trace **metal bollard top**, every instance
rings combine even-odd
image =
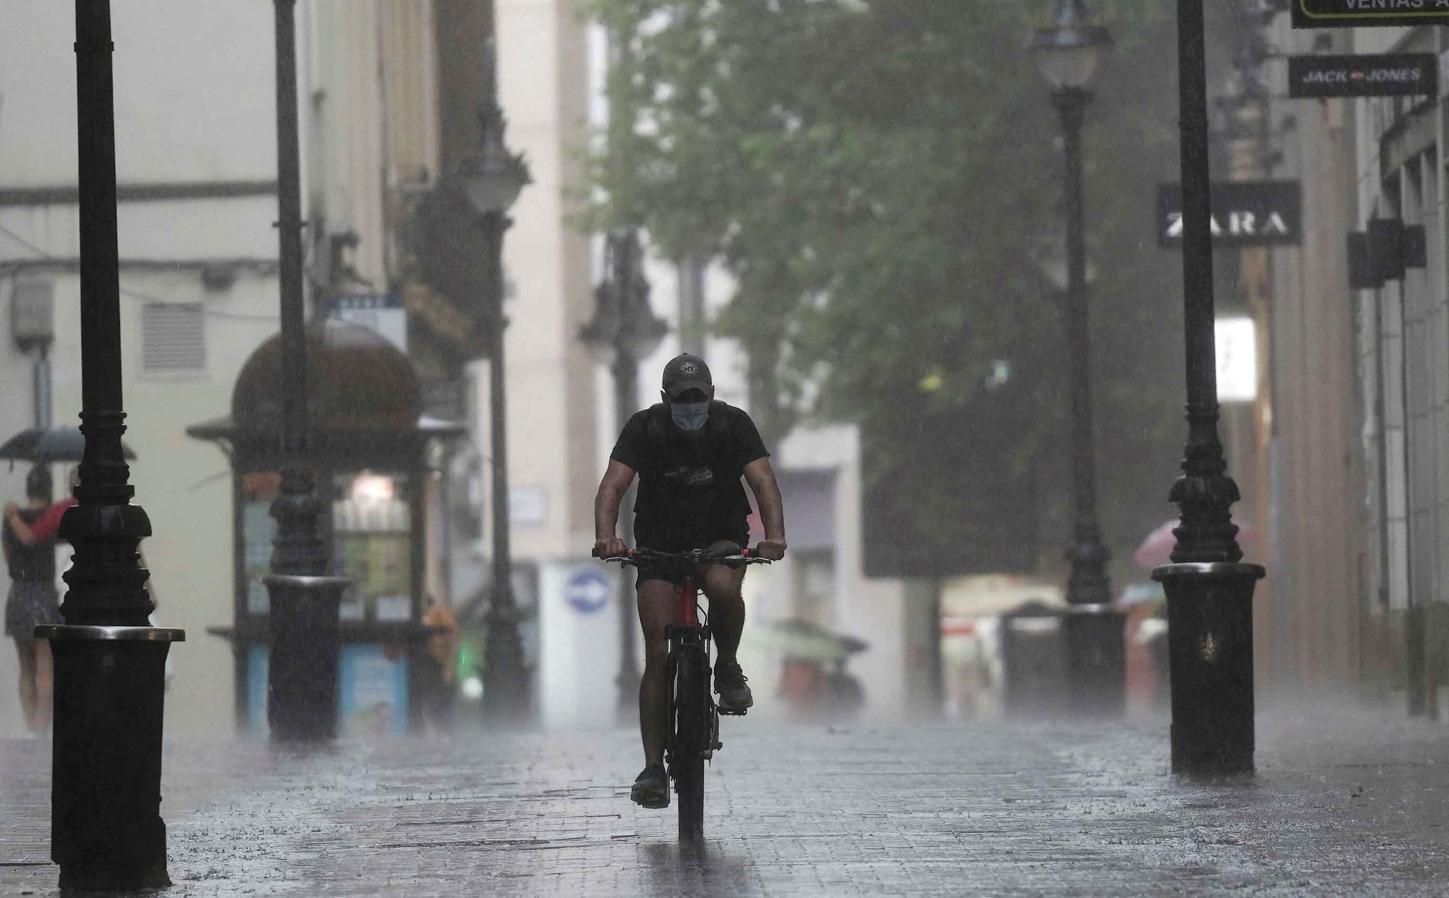
[[[1169,578],[1184,576],[1242,576],[1260,580],[1266,576],[1266,569],[1263,565],[1237,562],[1189,562],[1163,565],[1153,568],[1151,578],[1159,581]]]
[[[58,625],[40,625],[35,628],[34,634],[37,639],[80,641],[126,641],[179,642],[185,640],[185,630],[177,628],[138,626]]]
[[[311,590],[344,589],[352,583],[352,578],[339,576],[312,575],[268,574],[262,577],[263,583],[268,586],[288,587],[303,590]]]

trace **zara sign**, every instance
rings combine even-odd
[[[1301,243],[1302,206],[1301,185],[1298,181],[1245,181],[1214,184],[1211,189],[1211,230],[1214,245],[1218,247],[1295,246]],[[1177,183],[1158,186],[1156,227],[1159,247],[1169,248],[1180,246],[1183,238],[1183,222],[1181,188]]]

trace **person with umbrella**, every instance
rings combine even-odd
[[[28,530],[28,525],[36,522],[51,505],[53,484],[49,469],[43,463],[34,465],[26,477],[26,506],[22,508],[12,503],[6,505],[4,511],[3,552],[12,583],[5,606],[5,633],[15,641],[20,660],[19,692],[27,730],[34,735],[44,735],[49,724],[52,701],[52,669],[49,643],[34,637],[35,626],[62,623],[57,601],[55,547],[54,538],[38,542]],[[27,527],[27,539],[23,541],[11,521]]]
[[[19,507],[13,503],[8,503],[5,507],[5,524],[8,531],[13,532],[20,543],[27,546],[57,542],[60,524],[66,510],[78,503],[72,495],[43,509],[39,514],[29,519],[21,515]],[[76,469],[73,465],[67,480],[73,489],[76,483]]]
[[[14,461],[27,461],[40,466],[55,463],[72,462],[67,478],[72,493],[78,482],[78,464],[83,458],[85,447],[85,437],[78,428],[70,426],[34,427],[18,432],[0,444],[0,460],[9,460],[13,469]],[[4,524],[24,545],[56,542],[60,523],[67,509],[77,504],[72,495],[51,505],[32,521],[15,514],[20,508],[12,503],[6,505]],[[135,460],[135,453],[123,443],[122,450],[125,460]]]

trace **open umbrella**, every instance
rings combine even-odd
[[[869,646],[865,641],[852,637],[834,633],[809,621],[797,618],[767,622],[755,628],[753,642],[769,650],[793,659],[833,662],[865,649]]]
[[[30,428],[17,433],[0,445],[0,459],[41,463],[66,462],[77,462],[81,460],[85,446],[85,438],[78,428],[64,426],[47,428]],[[135,459],[135,453],[123,444],[122,448],[125,459]]]

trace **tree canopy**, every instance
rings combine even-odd
[[[798,417],[860,421],[893,478],[922,453],[923,441],[951,441],[965,430],[1010,429],[994,445],[1003,474],[1060,482],[1026,513],[1044,517],[1049,546],[1065,541],[1065,359],[1058,301],[1038,265],[1061,249],[1059,123],[1025,41],[1050,17],[1051,4],[918,0],[594,0],[594,13],[621,43],[609,83],[613,127],[593,166],[601,223],[642,227],[665,257],[706,254],[730,270],[738,288],[714,328],[743,342],[751,359],[751,411],[776,435]],[[1176,256],[1155,249],[1151,221],[1156,183],[1176,179],[1174,28],[1170,7],[1152,0],[1101,0],[1096,10],[1113,31],[1117,49],[1104,63],[1085,132],[1089,245],[1097,278],[1092,297],[1099,463],[1107,534],[1125,548],[1171,512],[1164,500],[1180,446],[1180,291],[1174,278]],[[919,498],[922,521],[967,540],[961,505],[941,500],[940,484],[925,476],[898,489]],[[1004,377],[1014,378],[1011,422],[974,419]]]

